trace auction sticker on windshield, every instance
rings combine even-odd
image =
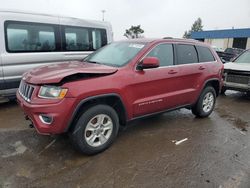
[[[140,49],[144,47],[144,45],[140,44],[130,44],[129,47],[135,48],[139,48]]]

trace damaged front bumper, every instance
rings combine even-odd
[[[25,119],[30,120],[31,122],[31,126],[34,126],[39,134],[43,134],[47,135],[54,134],[59,134],[65,132],[67,126],[73,112],[73,108],[69,108],[74,106],[74,102],[75,102],[74,98],[65,98],[58,103],[52,104],[33,104],[26,101],[22,98],[18,92],[17,93],[17,100],[25,115]]]

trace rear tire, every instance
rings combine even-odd
[[[69,135],[73,145],[79,152],[89,155],[97,154],[105,150],[112,144],[116,137],[118,133],[119,127],[119,121],[118,116],[115,110],[111,107],[107,105],[98,105],[91,107],[82,114],[78,120],[75,126]]]
[[[214,88],[210,86],[207,86],[202,92],[197,102],[192,108],[192,112],[195,116],[203,118],[204,117],[208,117],[212,112],[215,106],[216,98],[216,93]]]

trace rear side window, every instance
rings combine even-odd
[[[180,44],[178,45],[177,46],[177,60],[178,64],[189,64],[196,63],[198,62],[198,58],[196,50],[194,46],[193,45],[189,45],[183,44],[185,45]]]
[[[6,22],[5,25],[6,41],[6,45],[7,51],[12,52],[42,52],[55,51],[56,49],[56,44],[55,27],[52,25],[34,23],[18,22]]]
[[[107,38],[105,29],[90,28],[78,27],[69,26],[65,26],[64,29],[65,45],[64,49],[67,51],[89,51],[96,50],[107,44]]]
[[[90,50],[90,45],[89,34],[88,30],[84,28],[66,27],[65,30],[66,46],[66,50],[69,51],[83,51]]]
[[[196,48],[198,52],[199,58],[199,62],[210,62],[215,61],[214,57],[209,49],[209,48],[201,46],[196,46]]]
[[[154,48],[153,49],[147,56],[148,57],[156,57],[158,58],[160,62],[160,66],[169,66],[173,65],[173,48],[172,44],[161,44],[159,45]]]

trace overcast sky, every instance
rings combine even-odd
[[[11,9],[37,12],[44,13],[58,14],[68,16],[88,19],[101,20],[102,16],[101,10],[106,10],[105,17],[105,21],[109,21],[113,25],[114,38],[115,40],[124,39],[123,35],[126,29],[133,25],[140,25],[145,31],[144,36],[152,38],[169,36],[174,37],[182,37],[185,30],[189,29],[194,21],[199,17],[203,20],[204,30],[236,28],[250,28],[250,0],[168,0],[0,0],[0,9]]]

